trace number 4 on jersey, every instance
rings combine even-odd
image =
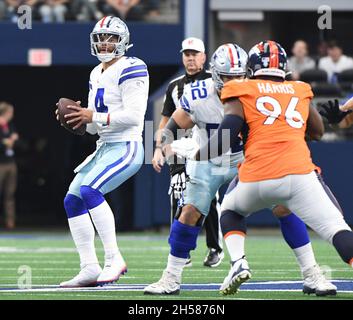
[[[259,111],[267,117],[264,123],[266,125],[272,125],[282,112],[282,108],[279,102],[275,99],[268,96],[264,96],[259,98],[256,102],[256,107],[258,111]],[[291,127],[299,129],[303,126],[305,122],[301,114],[295,109],[300,99],[296,97],[292,97],[286,109],[285,116],[286,121]],[[272,106],[273,110],[268,109],[265,105],[266,103]]]
[[[106,113],[108,112],[108,108],[104,103],[104,88],[98,88],[97,91],[95,99],[95,105],[96,111],[102,113]]]

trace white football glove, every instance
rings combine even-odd
[[[200,148],[198,144],[195,140],[191,138],[186,138],[184,137],[179,140],[176,140],[172,142],[171,147],[172,151],[180,158],[185,158],[193,160],[195,160],[196,155]]]
[[[168,194],[170,195],[172,192],[175,199],[181,199],[183,195],[183,193],[186,188],[186,175],[184,171],[182,171],[182,172],[174,174],[171,179],[171,181],[169,190]]]

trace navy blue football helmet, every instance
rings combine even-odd
[[[266,40],[259,43],[252,47],[248,54],[248,76],[251,78],[258,76],[274,76],[278,77],[285,78],[287,71],[287,55],[285,51],[280,44],[270,40]]]

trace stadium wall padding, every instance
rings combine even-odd
[[[20,30],[15,23],[0,22],[0,41],[3,45],[0,51],[0,65],[28,65],[28,50],[32,48],[52,49],[52,61],[53,65],[94,65],[97,59],[91,55],[90,46],[90,35],[95,23],[82,23],[68,22],[64,24],[46,24],[34,22],[31,29]],[[140,57],[149,65],[171,65],[180,63],[180,45],[183,39],[183,28],[181,24],[155,24],[149,23],[136,22],[128,24],[130,32],[130,43],[135,44],[129,51],[129,55]]]

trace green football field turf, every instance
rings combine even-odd
[[[79,260],[70,235],[66,232],[24,232],[20,233],[0,233],[0,300],[28,299],[93,299],[97,300],[106,299],[132,300],[175,299],[181,300],[234,299],[303,299],[307,300],[318,299],[353,299],[353,286],[346,292],[340,292],[334,297],[319,298],[313,295],[309,296],[305,295],[300,291],[301,285],[295,290],[284,288],[284,291],[268,290],[270,291],[244,290],[235,295],[229,296],[221,296],[215,286],[210,290],[201,289],[191,290],[183,290],[179,296],[143,296],[142,285],[149,284],[158,280],[165,266],[169,249],[167,241],[168,234],[139,233],[118,235],[118,243],[128,265],[128,273],[121,278],[117,285],[93,291],[74,290],[57,291],[56,285],[76,275],[79,270]],[[262,231],[250,230],[246,244],[246,253],[252,273],[252,278],[249,283],[263,281],[301,281],[301,276],[294,256],[283,240],[278,231]],[[229,268],[229,258],[227,254],[221,265],[213,269],[204,267],[202,263],[206,253],[205,237],[201,236],[198,240],[198,248],[192,252],[192,268],[185,268],[183,275],[183,284],[221,284]],[[313,247],[319,264],[328,272],[332,279],[343,279],[352,280],[353,270],[341,261],[334,249],[327,243],[312,236]],[[103,251],[99,239],[95,239],[99,260],[103,262]],[[29,285],[42,291],[28,290]],[[131,290],[132,285],[141,285]],[[21,290],[9,291],[15,289]]]

